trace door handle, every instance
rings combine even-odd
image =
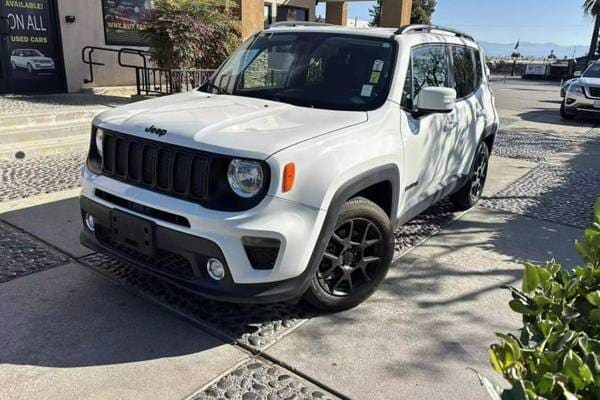
[[[445,129],[446,131],[450,131],[454,129],[458,124],[458,122],[456,118],[450,118],[445,124]]]

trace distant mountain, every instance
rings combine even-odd
[[[586,45],[570,46],[564,46],[553,43],[541,43],[521,42],[517,51],[524,57],[529,57],[542,58],[547,57],[554,49],[554,54],[560,59],[565,57],[572,58],[574,53],[576,57],[579,57],[587,54],[588,49]],[[505,44],[485,42],[479,42],[488,56],[494,56],[499,57],[506,56],[510,56],[514,50],[515,43]]]

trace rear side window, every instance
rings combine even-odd
[[[481,54],[478,50],[470,49],[473,53],[476,67],[476,91],[482,83],[483,81],[483,67],[482,63]]]
[[[473,51],[467,47],[459,46],[451,46],[451,51],[453,60],[454,74],[454,87],[456,90],[458,99],[466,98],[473,94],[477,86],[476,77],[476,71],[474,55]]]
[[[422,89],[428,87],[450,87],[449,64],[449,59],[446,46],[442,45],[424,45],[412,49],[411,54],[411,60],[404,87],[402,102],[402,106],[408,109],[413,109],[419,94]]]

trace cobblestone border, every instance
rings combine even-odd
[[[24,160],[0,160],[0,202],[26,198],[37,195],[56,192],[80,187],[80,173],[85,161],[86,153],[81,151],[75,153],[52,155],[31,158]]]
[[[69,263],[70,259],[61,253],[40,242],[29,235],[22,232],[0,221],[0,254],[2,258],[0,266],[0,283],[7,282],[20,277]]]
[[[575,169],[566,167],[546,164],[540,164],[528,173],[492,197],[483,199],[479,205],[487,208],[505,211],[538,219],[576,227],[584,228],[588,226],[592,218],[593,206],[600,187],[600,171],[593,169]]]
[[[288,372],[277,366],[269,364],[260,360],[253,359],[233,371],[207,387],[200,393],[194,396],[192,400],[213,400],[217,399],[230,400],[335,400],[339,398],[326,392],[307,381]]]

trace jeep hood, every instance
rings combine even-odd
[[[260,159],[265,159],[276,152],[300,142],[353,125],[367,121],[367,112],[326,110],[302,107],[271,101],[246,97],[225,95],[215,95],[195,91],[135,103],[107,111],[95,118],[94,124],[99,127],[152,140],[228,155]]]
[[[583,84],[587,86],[588,85],[596,86],[600,86],[600,78],[593,78],[585,77],[581,77],[574,81],[574,83],[578,83]]]

